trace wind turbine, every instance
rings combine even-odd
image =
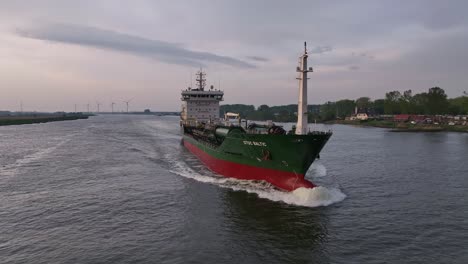
[[[111,102],[112,114],[114,113],[114,108],[115,102]]]
[[[101,103],[100,102],[96,102],[97,108],[97,113],[98,113],[101,111],[99,110],[100,108]]]
[[[90,108],[90,104],[88,102],[86,106],[87,106],[87,113],[90,113],[89,106]]]
[[[129,110],[129,104],[132,100],[134,98],[130,99],[126,101],[124,101],[126,104],[126,111],[128,114]]]

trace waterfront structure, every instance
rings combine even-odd
[[[369,115],[368,117],[367,113],[358,113],[355,118],[358,120],[364,121],[369,119]]]

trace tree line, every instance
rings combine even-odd
[[[365,112],[372,115],[418,114],[421,115],[464,115],[468,114],[468,97],[466,93],[462,96],[449,99],[443,89],[439,87],[431,87],[428,91],[417,94],[413,94],[411,90],[386,92],[384,99],[380,99],[372,100],[368,97],[361,97],[355,100],[346,99],[330,102],[330,101],[320,105],[308,105],[308,116],[309,122],[320,122],[338,119],[342,119],[353,114],[357,108],[359,112]],[[251,120],[272,120],[278,122],[293,122],[297,120],[297,104],[278,106],[261,105],[257,108],[253,105],[235,104],[230,105],[223,105],[219,108],[221,116],[226,112],[232,112],[239,113],[244,118]]]

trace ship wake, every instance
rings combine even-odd
[[[277,202],[283,202],[287,204],[309,207],[327,206],[341,201],[345,199],[346,195],[338,188],[319,186],[311,189],[307,188],[299,188],[291,192],[286,192],[278,190],[272,185],[263,181],[252,181],[221,177],[207,170],[199,171],[203,166],[190,165],[189,163],[198,161],[197,159],[189,160],[186,162],[174,159],[168,159],[172,166],[171,172],[175,174],[201,182],[212,184],[237,191],[243,191],[257,195],[258,197]],[[321,177],[325,176],[326,172],[326,168],[321,164],[313,169],[317,170],[316,176]]]
[[[288,204],[311,207],[327,206],[341,201],[345,199],[346,195],[336,188],[328,188],[323,186],[319,186],[311,189],[309,188],[299,188],[291,192],[287,192],[279,191],[275,189],[268,190],[268,191],[252,189],[245,189],[245,191],[258,194],[259,197],[268,199],[273,201],[284,202]]]

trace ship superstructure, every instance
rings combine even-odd
[[[182,104],[181,119],[182,123],[205,122],[209,122],[210,123],[219,121],[219,103],[223,100],[224,92],[220,90],[215,90],[212,84],[209,89],[205,91],[206,81],[206,74],[201,69],[196,75],[196,86],[195,90],[190,87],[183,91],[181,95]]]
[[[308,188],[316,187],[313,183],[305,179],[305,174],[315,159],[319,157],[320,152],[332,134],[332,132],[310,131],[307,124],[307,73],[313,70],[307,67],[307,50],[305,45],[304,53],[300,58],[300,64],[296,70],[300,73],[299,80],[298,123],[296,128],[286,132],[281,126],[270,123],[263,125],[258,125],[254,123],[241,127],[240,116],[232,113],[226,113],[226,122],[219,122],[219,102],[223,100],[224,93],[211,87],[209,91],[204,90],[206,80],[203,71],[197,72],[197,88],[182,91],[182,99],[181,126],[183,130],[183,145],[196,156],[212,171],[223,176],[246,180],[266,181],[282,190],[291,191],[301,187]],[[239,122],[227,122],[233,117]]]

